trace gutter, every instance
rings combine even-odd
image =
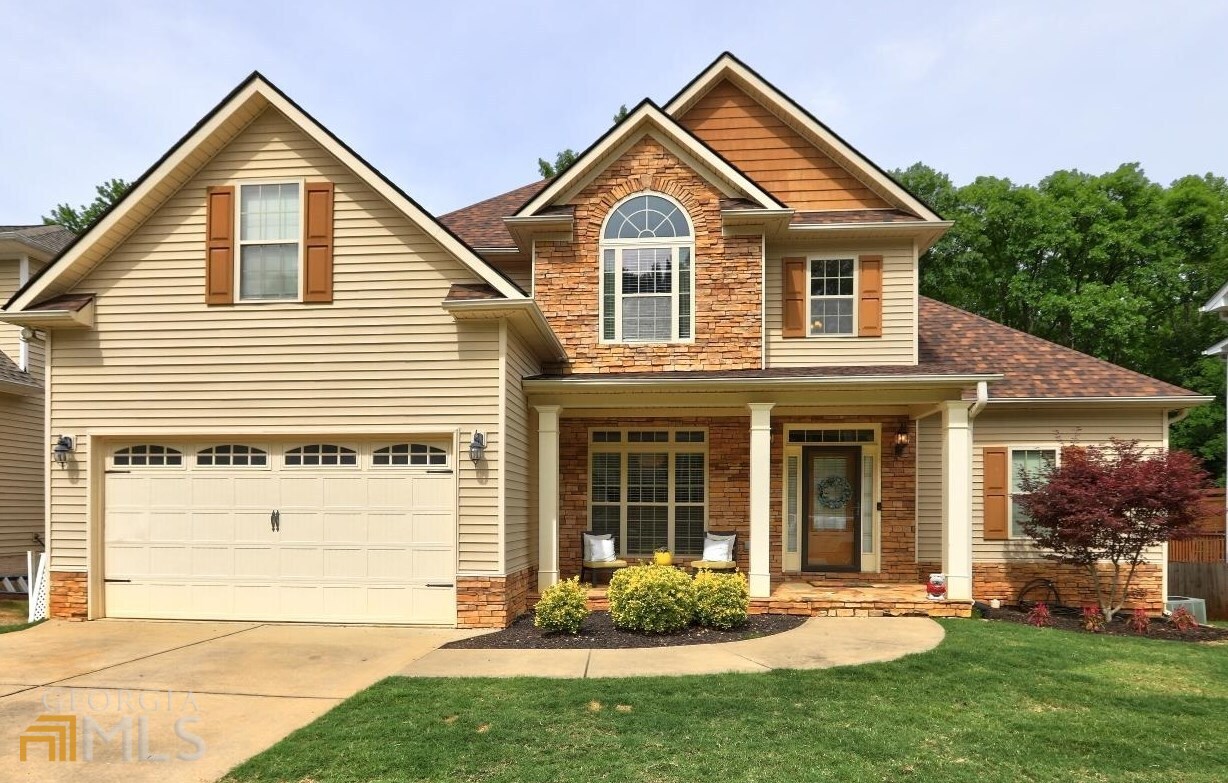
[[[1197,395],[1169,395],[1165,396],[1139,397],[1028,397],[995,398],[989,402],[997,406],[1052,404],[1078,405],[1082,404],[1093,405],[1112,405],[1116,404],[1143,405],[1152,405],[1187,408],[1215,401],[1215,396]]]
[[[539,390],[555,390],[562,391],[584,389],[662,387],[684,388],[712,386],[742,388],[785,386],[859,386],[868,384],[894,386],[965,386],[971,383],[979,384],[1003,379],[1001,374],[977,374],[973,375],[896,375],[755,377],[661,378],[646,377],[642,378],[593,377],[566,376],[562,378],[525,379],[524,387]]]
[[[969,410],[968,416],[969,420],[973,419],[982,411],[989,401],[988,388],[988,384],[983,381],[977,382],[976,393],[976,401]]]
[[[554,359],[566,360],[566,351],[548,323],[535,301],[527,298],[513,300],[500,299],[446,300],[442,303],[443,308],[454,315],[467,313],[484,314],[493,317],[521,314],[529,319],[536,333],[554,354]]]

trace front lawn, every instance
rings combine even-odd
[[[24,600],[0,599],[0,633],[21,630],[30,626],[27,622],[28,614],[28,603]]]
[[[966,781],[974,783],[1033,781],[1223,781],[1228,759],[1228,648],[1088,635],[969,619],[944,621],[948,637],[937,650],[890,663],[819,671],[617,680],[453,680],[390,678],[374,686],[230,773],[233,781],[584,781]]]

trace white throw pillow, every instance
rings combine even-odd
[[[616,559],[615,557],[614,542],[611,538],[596,539],[592,543],[592,558],[590,562],[610,562]]]
[[[584,533],[583,538],[584,561],[595,562],[594,553],[594,543],[598,541],[605,540],[612,541],[612,534],[594,534]]]
[[[733,560],[732,551],[736,536],[718,536],[706,535],[702,557],[703,561],[720,561],[725,562]]]

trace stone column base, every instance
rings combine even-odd
[[[457,627],[462,628],[504,628],[510,625],[515,619],[529,610],[529,597],[536,587],[536,569],[531,567],[507,576],[470,576],[458,577],[456,584],[457,594]]]
[[[88,616],[88,574],[80,572],[70,572],[54,571],[50,573],[49,617],[73,620],[85,620]]]

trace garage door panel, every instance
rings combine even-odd
[[[233,548],[221,546],[204,546],[196,545],[190,549],[190,572],[193,576],[202,577],[234,577],[233,554]]]
[[[368,542],[368,526],[366,516],[360,512],[326,512],[322,518],[321,541],[332,543],[351,543],[362,544]]]
[[[191,521],[191,513],[186,510],[156,510],[151,512],[148,519],[148,540],[152,542],[171,541],[190,541],[192,528]]]
[[[190,483],[191,498],[193,506],[205,508],[211,507],[232,508],[238,504],[235,495],[235,483],[233,477],[217,476],[204,476],[193,473]]]
[[[407,481],[404,475],[389,473],[374,475],[368,479],[367,502],[367,509],[402,509],[412,505],[412,481]]]
[[[149,520],[147,512],[141,511],[132,511],[124,512],[110,511],[107,516],[108,534],[108,540],[115,542],[135,542],[144,543],[149,540]]]
[[[134,576],[147,576],[151,574],[150,563],[150,549],[144,546],[136,547],[120,544],[105,546],[104,553],[106,561],[106,567],[104,578],[126,578]]]
[[[190,539],[193,543],[205,544],[217,542],[233,542],[237,535],[235,514],[220,510],[212,511],[198,511],[194,510],[191,514],[190,519],[191,532]]]
[[[370,578],[391,581],[405,580],[406,575],[412,574],[410,552],[406,549],[372,549],[367,551],[367,573]]]
[[[323,575],[326,580],[351,578],[359,579],[368,577],[366,551],[360,548],[346,548],[328,547],[323,552]]]
[[[450,580],[455,569],[453,564],[455,559],[454,552],[449,548],[427,548],[423,547],[411,550],[411,563],[412,573],[417,577],[428,581],[443,580]]]
[[[271,473],[264,471],[260,471],[247,475],[235,477],[231,480],[235,507],[262,510],[266,518],[269,512],[277,507],[279,500],[279,482],[273,479]]]
[[[190,498],[192,493],[191,483],[186,472],[175,469],[175,474],[167,474],[157,480],[148,479],[149,493],[149,507],[153,510],[159,510],[163,509],[176,510],[183,508],[185,499]]]
[[[279,477],[281,489],[279,498],[274,502],[284,511],[295,511],[307,509],[320,509],[323,505],[323,478],[316,476],[293,476],[282,472]]]
[[[410,527],[412,537],[410,543],[417,544],[427,544],[450,543],[455,534],[455,526],[453,514],[441,512],[425,513],[418,512],[413,514],[412,521]]]
[[[369,480],[365,474],[359,474],[343,477],[337,476],[325,478],[322,485],[322,507],[328,510],[339,509],[365,509],[368,504],[368,486]]]
[[[147,573],[156,577],[172,577],[183,574],[192,573],[192,548],[182,545],[173,545],[165,545],[153,546],[148,549],[149,556]]]
[[[236,547],[234,551],[234,576],[244,579],[266,579],[271,580],[277,578],[279,558],[276,549],[270,546],[264,547]]]
[[[410,477],[411,487],[410,505],[417,509],[430,510],[449,511],[453,508],[455,500],[453,485],[451,481],[440,481],[436,475]]]

